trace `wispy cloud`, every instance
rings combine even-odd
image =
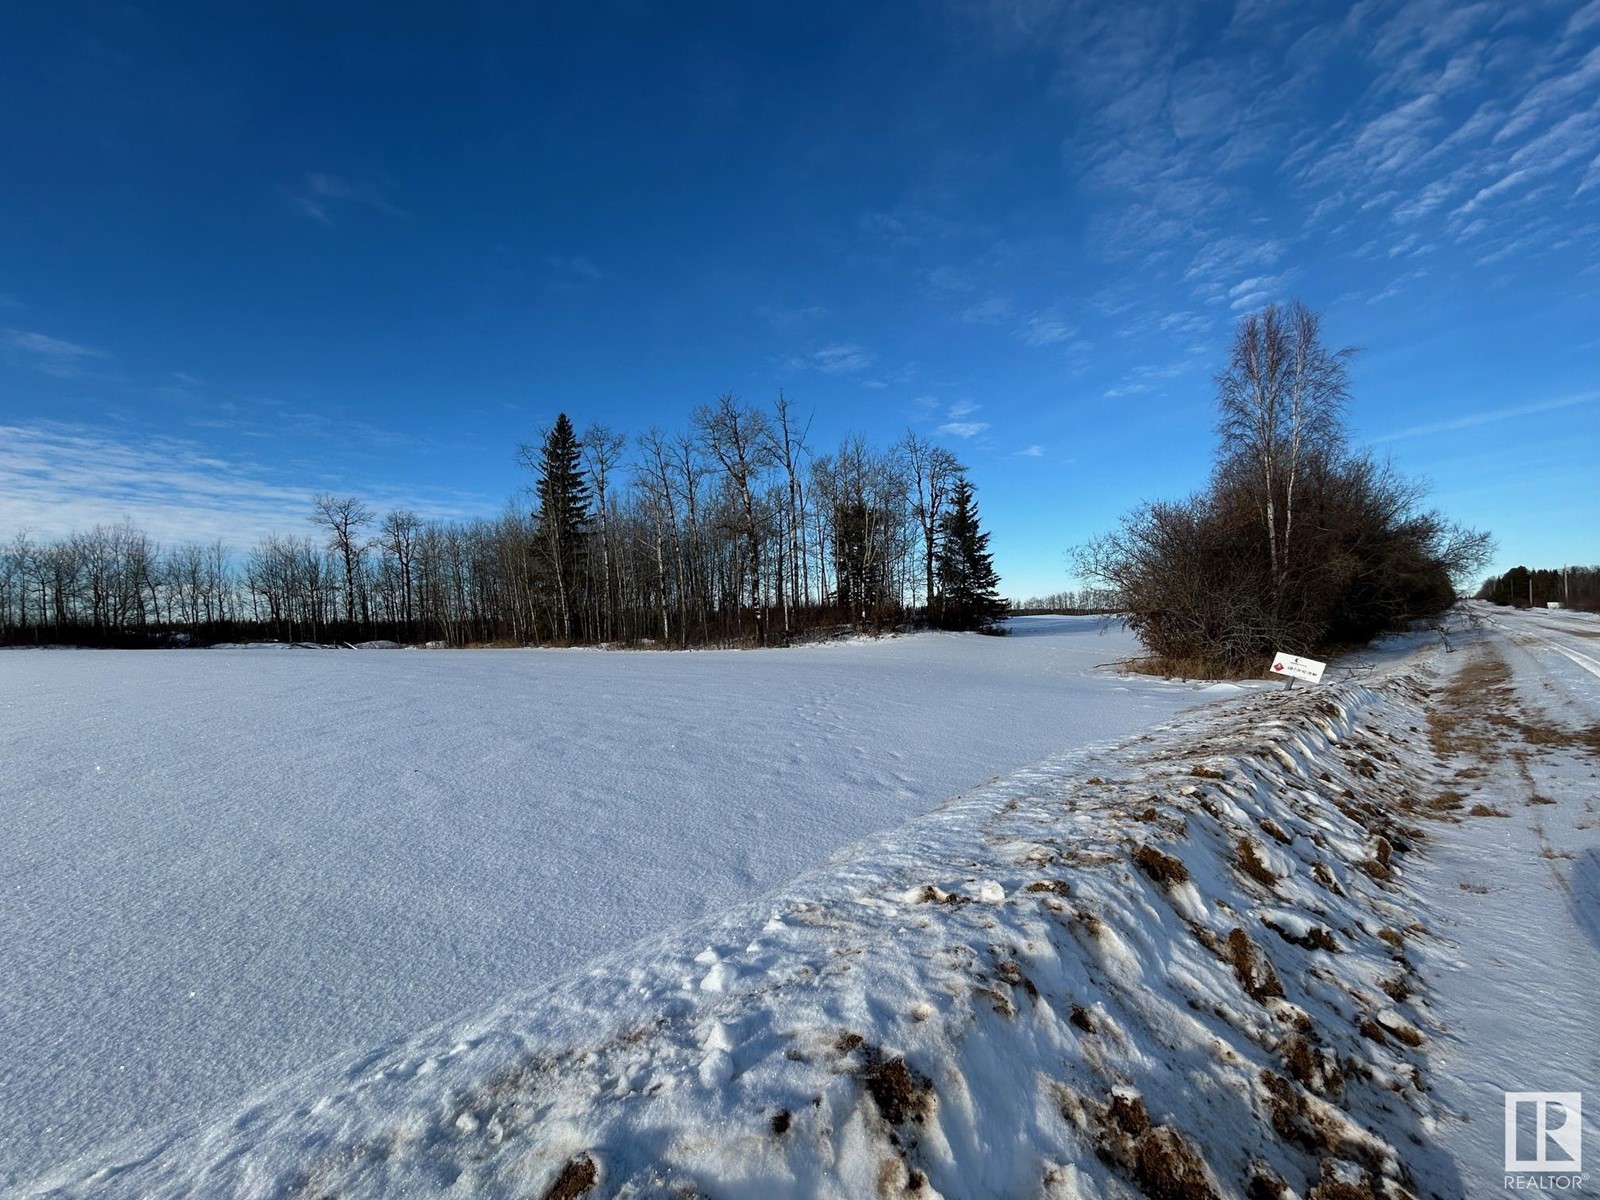
[[[932,243],[957,237],[968,231],[962,224],[915,203],[903,203],[888,211],[870,211],[862,214],[859,220],[859,228],[870,238],[898,248],[920,247]]]
[[[960,319],[968,324],[987,325],[998,324],[1011,316],[1012,304],[1008,297],[991,296],[967,306],[960,312]]]
[[[938,426],[936,432],[965,439],[969,439],[982,433],[991,427],[988,423],[980,422],[968,422],[952,421]]]
[[[838,343],[827,345],[803,355],[790,358],[786,364],[792,369],[814,370],[829,374],[840,375],[854,374],[865,370],[873,364],[874,356],[863,347],[852,343]]]
[[[1258,309],[1276,299],[1280,299],[1290,276],[1286,273],[1281,275],[1257,276],[1241,281],[1228,289],[1227,298],[1231,312],[1240,312]]]
[[[92,362],[109,358],[110,354],[101,350],[35,332],[10,329],[0,332],[0,344],[16,353],[26,365],[44,374],[67,379],[85,378],[90,374],[89,366]]]
[[[547,264],[556,271],[569,277],[588,282],[598,282],[604,279],[605,275],[590,257],[580,254],[569,256],[553,255],[546,259]]]
[[[327,486],[326,478],[310,470],[303,474],[225,456],[200,443],[164,435],[130,436],[105,428],[59,423],[0,426],[0,494],[7,496],[5,535],[24,529],[40,537],[54,537],[127,518],[160,541],[221,539],[241,549],[269,533],[303,533],[308,529],[309,497]],[[438,518],[457,519],[494,511],[489,499],[425,489],[402,492],[390,486],[341,481],[341,486],[358,493],[376,508],[407,507]]]
[[[1434,435],[1503,422],[1537,414],[1593,404],[1600,400],[1600,391],[1591,391],[1565,397],[1477,412],[1446,420],[1411,427],[1373,437],[1373,443],[1385,443],[1410,438]]]
[[[766,304],[758,307],[756,312],[775,329],[786,330],[804,326],[826,318],[830,311],[822,305],[810,305],[791,307],[779,304]]]
[[[1052,309],[1035,312],[1016,332],[1016,337],[1026,345],[1033,347],[1044,347],[1058,344],[1072,340],[1076,335],[1076,329]]]
[[[383,189],[374,184],[352,180],[336,175],[312,172],[305,175],[298,185],[282,189],[291,206],[303,216],[325,225],[334,225],[333,214],[341,207],[355,206],[368,208],[394,218],[405,219],[410,214],[389,200]]]
[[[1045,452],[1045,448],[1037,444],[1033,444],[1015,452],[1014,456],[1021,457],[1039,458],[1044,456]]]

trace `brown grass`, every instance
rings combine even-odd
[[[1236,864],[1240,872],[1268,888],[1272,888],[1279,882],[1279,876],[1272,871],[1260,857],[1255,842],[1250,837],[1240,837],[1236,847]]]
[[[1189,1139],[1172,1126],[1153,1124],[1140,1098],[1113,1094],[1098,1123],[1096,1152],[1102,1159],[1123,1171],[1145,1196],[1153,1200],[1219,1200],[1219,1195],[1211,1182],[1203,1157]]]
[[[1233,680],[1258,679],[1270,673],[1270,659],[1262,659],[1260,667],[1240,667],[1212,661],[1200,656],[1181,657],[1153,655],[1123,661],[1117,664],[1125,672],[1171,679],[1190,680]]]
[[[1025,892],[1034,893],[1050,893],[1064,897],[1070,896],[1070,887],[1066,882],[1058,879],[1042,880],[1030,882],[1024,889]]]
[[[1191,876],[1182,861],[1149,845],[1141,845],[1134,851],[1133,859],[1140,869],[1155,882],[1166,888],[1187,882]]]
[[[1226,941],[1226,959],[1232,966],[1242,989],[1253,999],[1263,1004],[1268,1000],[1285,996],[1283,986],[1266,957],[1243,930],[1236,927],[1230,933]]]
[[[1269,818],[1264,818],[1259,821],[1261,829],[1276,841],[1283,845],[1290,845],[1294,838],[1280,826]]]
[[[1600,757],[1600,728],[1572,729],[1552,723],[1547,718],[1530,720],[1515,698],[1510,667],[1493,652],[1483,654],[1460,670],[1452,681],[1438,693],[1436,703],[1428,710],[1429,739],[1434,752],[1442,757],[1463,752],[1485,760],[1497,759],[1507,734],[1518,736],[1530,746],[1571,749]]]

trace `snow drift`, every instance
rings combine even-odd
[[[498,1008],[292,1081],[203,1133],[175,1137],[94,1172],[56,1178],[35,1191],[54,1196],[792,1196],[1300,1196],[1322,1200],[1462,1192],[1451,1163],[1429,1145],[1434,1113],[1424,1052],[1434,1024],[1407,946],[1425,936],[1405,881],[1417,832],[1400,821],[1424,770],[1404,745],[1421,726],[1416,685],[1397,678],[1374,687],[1350,685],[1263,694],[1188,716],[1116,748],[1054,758],[960,797],[766,896],[503,1002]]]

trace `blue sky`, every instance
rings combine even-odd
[[[1431,482],[1434,504],[1499,536],[1498,565],[1600,561],[1600,1],[1095,4],[1040,0],[779,6],[616,3],[571,5],[50,4],[10,12],[0,67],[0,537],[22,526],[46,535],[128,515],[163,539],[219,536],[242,548],[269,530],[304,531],[309,494],[323,489],[442,516],[493,514],[526,482],[514,454],[560,411],[629,432],[686,429],[691,410],[726,390],[765,405],[783,388],[813,418],[812,446],[825,451],[852,432],[886,444],[911,426],[950,445],[970,468],[1008,595],[1069,586],[1067,551],[1143,499],[1181,495],[1204,482],[1213,447],[1212,381],[1240,313],[1294,295],[1324,313],[1329,340],[1357,345],[1351,435]]]

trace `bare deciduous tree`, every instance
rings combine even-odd
[[[1308,457],[1325,452],[1342,440],[1341,412],[1348,396],[1347,364],[1355,352],[1353,346],[1331,351],[1321,340],[1319,316],[1296,299],[1286,307],[1272,305],[1239,321],[1227,367],[1216,379],[1224,453],[1251,464],[1265,531],[1274,588],[1280,591],[1291,562],[1296,493]]]
[[[936,544],[941,520],[954,482],[964,470],[954,454],[909,430],[901,444],[911,485],[912,512],[921,533],[924,571],[924,604],[932,606],[935,593]]]
[[[761,525],[757,514],[756,493],[760,474],[772,465],[772,436],[770,427],[763,413],[740,403],[732,393],[723,393],[714,406],[702,406],[695,415],[695,422],[702,444],[721,467],[736,496],[740,515],[740,531],[746,540],[748,557],[749,602],[756,620],[758,644],[767,645],[768,632],[761,588]]]
[[[351,625],[357,624],[358,579],[364,547],[360,536],[361,532],[372,520],[372,511],[356,497],[337,497],[321,492],[313,498],[314,511],[311,521],[326,528],[329,534],[329,548],[340,555],[343,563],[345,582],[345,621]]]

